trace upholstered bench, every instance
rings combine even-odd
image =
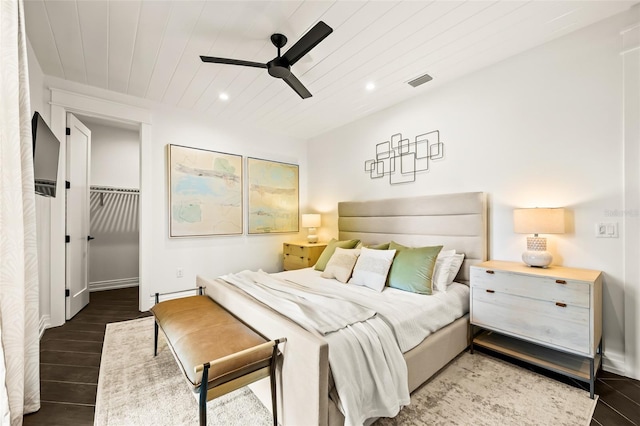
[[[159,328],[163,331],[168,345],[194,392],[199,393],[200,426],[206,426],[206,402],[266,377],[270,378],[274,426],[277,425],[276,383],[275,376],[278,343],[286,342],[285,338],[268,341],[205,295],[187,297],[158,302],[158,294],[156,294],[156,304],[150,309],[155,318],[154,356],[157,355],[158,335]]]

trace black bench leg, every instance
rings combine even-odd
[[[277,403],[276,380],[276,372],[277,350],[277,344],[274,344],[273,351],[271,360],[270,377],[271,392],[272,402],[273,424],[275,426],[279,425],[278,424],[277,417]]]
[[[206,426],[207,422],[206,405],[207,401],[208,379],[208,371],[210,366],[209,363],[205,363],[202,375],[201,383],[200,387],[199,404],[199,412],[200,426]]]
[[[159,329],[158,323],[155,320],[154,323],[154,357],[157,356],[158,339]]]
[[[158,333],[159,332],[158,327],[157,319],[154,318],[154,357],[157,356]],[[154,296],[155,300],[155,304],[159,304],[159,293],[156,292]]]

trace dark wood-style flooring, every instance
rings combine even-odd
[[[40,343],[41,409],[35,413],[24,416],[23,422],[24,426],[76,426],[93,425],[98,377],[104,336],[107,323],[123,321],[150,315],[139,311],[138,304],[138,287],[95,292],[90,294],[90,303],[72,319],[62,326],[48,329],[44,333]]]
[[[138,287],[91,293],[91,303],[63,326],[46,330],[41,341],[41,409],[37,412],[24,417],[24,426],[50,426],[55,425],[66,426],[71,425],[76,426],[93,425],[97,385],[104,332],[107,323],[129,320],[150,315],[138,311]],[[640,382],[600,370],[596,385],[596,392],[600,397],[590,426],[640,426]],[[554,376],[541,370],[535,370],[563,381],[569,380],[573,385],[586,388],[585,384]]]

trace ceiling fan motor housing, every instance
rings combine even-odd
[[[277,57],[267,63],[268,73],[272,76],[278,78],[285,78],[291,74],[289,62],[285,58],[281,57]]]

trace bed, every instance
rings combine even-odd
[[[411,247],[438,245],[466,255],[455,282],[468,283],[470,266],[487,260],[487,217],[486,194],[474,192],[357,202],[341,202],[338,206],[339,240],[357,239],[366,244],[394,241]],[[344,425],[344,417],[329,395],[330,386],[329,349],[327,341],[321,334],[308,331],[294,322],[221,279],[198,277],[198,285],[204,286],[208,295],[267,338],[286,336],[287,342],[283,349],[279,367],[278,386],[279,422],[284,425]],[[406,362],[408,390],[413,391],[437,372],[467,347],[469,342],[469,320],[467,313],[429,336],[416,346],[401,355]],[[271,404],[268,384],[258,383],[251,388],[267,407]]]

